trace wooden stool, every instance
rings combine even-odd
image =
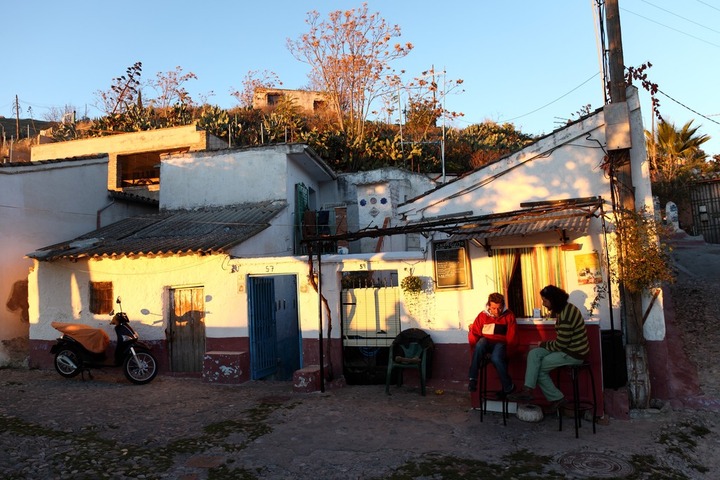
[[[592,410],[592,426],[593,434],[597,433],[596,432],[597,402],[595,387],[595,383],[592,368],[589,362],[586,361],[581,364],[575,365],[566,365],[558,368],[557,379],[559,386],[561,370],[565,369],[569,370],[572,386],[572,397],[569,402],[568,407],[572,404],[575,430],[575,437],[579,439],[579,429],[581,426],[583,412]],[[592,400],[581,400],[580,396],[579,379],[581,371],[586,371],[590,378],[592,396]],[[559,431],[562,431],[563,413],[563,409],[559,409],[558,413],[559,421]]]
[[[490,354],[486,354],[481,363],[478,374],[479,374],[478,383],[478,394],[480,402],[480,420],[483,421],[484,414],[487,410],[487,404],[488,396],[491,392],[487,389],[487,380],[488,376],[487,371],[488,364],[492,363],[490,359]],[[502,402],[502,411],[503,425],[507,425],[507,419],[509,416],[509,402],[506,395],[499,399],[498,400]]]

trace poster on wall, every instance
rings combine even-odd
[[[447,289],[470,288],[470,269],[467,254],[467,245],[465,241],[457,241],[455,242],[439,242],[434,244],[434,260],[436,283],[436,288],[441,289]]]
[[[591,253],[587,254],[579,254],[574,257],[578,284],[595,284],[602,283],[602,271],[601,273],[599,258],[597,253]]]

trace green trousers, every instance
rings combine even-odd
[[[525,376],[524,385],[533,389],[537,386],[539,386],[543,394],[548,401],[553,402],[559,400],[564,397],[563,393],[556,387],[550,376],[551,371],[561,366],[570,365],[577,365],[583,363],[583,360],[577,359],[562,352],[551,352],[544,348],[538,347],[529,351],[527,358],[526,372]]]

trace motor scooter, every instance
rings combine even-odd
[[[112,318],[110,322],[114,327],[117,338],[113,359],[107,359],[106,350],[110,342],[109,336],[104,330],[81,324],[58,322],[51,322],[52,327],[63,333],[49,351],[55,355],[54,365],[57,372],[63,377],[70,378],[86,373],[92,379],[91,369],[114,367],[122,367],[125,377],[134,384],[146,384],[152,381],[157,374],[157,362],[148,345],[140,341],[138,335],[130,325],[128,317],[122,310],[121,299],[119,296],[116,301],[119,306],[119,312],[111,312]]]

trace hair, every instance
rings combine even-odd
[[[568,304],[569,294],[562,289],[556,286],[552,285],[548,285],[540,291],[540,296],[548,300],[551,306],[550,310],[553,312],[558,313]]]
[[[505,306],[504,296],[502,294],[495,292],[496,293],[491,293],[488,298],[487,304],[494,303],[501,304],[499,305]]]

